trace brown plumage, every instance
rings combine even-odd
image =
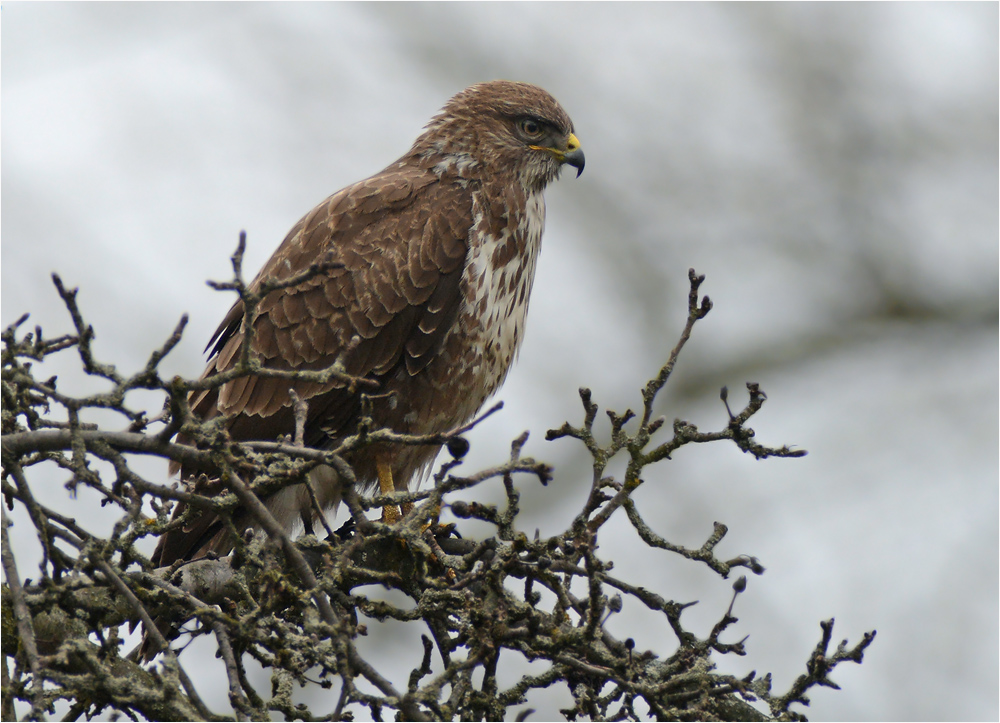
[[[258,307],[251,353],[270,369],[317,370],[328,367],[358,337],[345,362],[348,373],[377,381],[377,390],[349,390],[340,380],[323,385],[251,376],[236,379],[216,390],[191,395],[192,409],[204,419],[224,415],[229,432],[235,440],[273,440],[294,431],[291,389],[309,403],[304,442],[316,448],[330,448],[355,430],[360,415],[362,391],[369,393],[374,424],[414,435],[445,432],[468,421],[502,382],[519,347],[544,220],[543,190],[566,162],[581,171],[585,162],[568,115],[545,90],[523,83],[497,81],[471,86],[451,99],[404,156],[377,174],[335,193],[297,223],[251,284],[288,278],[326,257],[340,266],[294,287],[271,292]],[[348,458],[363,489],[377,484],[379,464],[389,466],[396,489],[403,489],[431,462],[439,449],[431,446],[366,447]],[[205,514],[185,529],[165,533],[152,558],[158,566],[231,550],[232,541],[218,519]],[[214,334],[206,376],[234,367],[245,341],[241,328],[243,305],[237,302]],[[300,484],[264,500],[271,512],[287,527],[312,515],[305,489]],[[311,473],[321,504],[328,509],[340,501],[337,473],[325,466]]]

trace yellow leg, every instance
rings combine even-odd
[[[376,458],[377,472],[380,486],[380,490],[383,495],[395,492],[391,467],[387,461],[383,456],[379,455]],[[393,524],[399,520],[401,516],[398,508],[394,505],[387,505],[382,508],[381,521],[387,524]]]

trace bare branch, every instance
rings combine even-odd
[[[860,662],[874,632],[850,649],[845,641],[831,654],[832,621],[823,623],[823,638],[788,694],[773,696],[769,676],[737,678],[714,671],[717,656],[751,654],[732,611],[747,579],[736,579],[728,608],[708,631],[695,631],[681,619],[691,603],[672,600],[663,591],[615,577],[598,544],[602,526],[623,507],[642,553],[655,565],[659,555],[678,555],[726,577],[737,567],[763,574],[761,562],[747,553],[724,561],[714,555],[728,528],[719,521],[698,549],[674,544],[644,521],[631,495],[658,465],[688,444],[728,441],[757,458],[802,456],[803,450],[762,445],[747,425],[767,399],[757,384],[748,383],[748,404],[734,414],[725,389],[723,427],[708,433],[677,419],[669,439],[653,439],[666,426],[654,409],[695,326],[712,307],[698,292],[705,279],[691,271],[686,324],[666,362],[642,389],[640,412],[604,410],[612,428],[607,439],[594,431],[600,408],[588,389],[581,389],[582,423],[548,431],[547,439],[575,438],[591,461],[590,490],[582,508],[565,530],[547,537],[518,529],[523,475],[547,485],[554,469],[523,454],[528,432],[513,440],[508,459],[485,469],[458,472],[469,445],[463,436],[501,408],[499,403],[468,423],[442,434],[409,435],[364,424],[329,450],[305,446],[308,401],[293,394],[294,433],[273,441],[234,442],[219,421],[201,420],[191,411],[188,394],[250,375],[366,387],[373,382],[346,375],[342,358],[326,370],[303,372],[263,369],[251,353],[255,309],[267,293],[305,283],[334,267],[324,262],[276,283],[242,282],[244,236],[232,258],[234,279],[214,287],[237,292],[243,305],[244,353],[236,369],[197,380],[161,379],[159,365],[182,337],[186,317],[138,372],[129,376],[96,358],[76,293],[54,279],[76,332],[47,340],[39,327],[27,333],[24,316],[3,331],[2,491],[10,509],[20,507],[42,544],[42,581],[31,585],[19,577],[3,516],[3,649],[12,666],[4,666],[4,715],[42,718],[59,701],[69,705],[69,717],[124,716],[154,719],[264,719],[273,712],[291,720],[401,717],[408,720],[525,719],[525,696],[563,682],[573,698],[566,717],[599,720],[679,719],[766,720],[750,703],[766,701],[774,719],[797,719],[812,686],[836,687],[829,674],[842,661]],[[445,446],[450,454],[423,489],[362,497],[349,459],[370,444]],[[290,485],[303,484],[320,512],[309,474],[322,465],[335,469],[351,520],[335,534],[319,513],[328,536],[293,539],[261,500]],[[133,546],[144,537],[192,524],[206,511],[220,518],[235,538],[234,554],[157,569]],[[92,520],[55,511],[49,488],[35,495],[35,468],[44,462],[66,472],[70,491],[83,484],[118,515],[110,531],[94,529]],[[356,640],[381,621],[420,626],[423,650],[411,651],[414,669],[396,682]],[[232,710],[210,711],[185,670],[185,637],[209,634],[216,641]],[[677,639],[677,648],[664,657],[632,639],[617,640],[606,627],[629,598],[664,618]],[[112,384],[105,393],[75,396],[55,379],[35,379],[33,363],[74,348],[85,371]],[[204,473],[212,492],[145,479],[130,466],[136,455],[152,455]],[[140,623],[164,655],[153,673],[120,654],[119,625]],[[294,685],[340,686],[326,714],[292,701]],[[127,408],[125,393],[138,388],[157,390],[166,397],[162,414]],[[501,661],[516,653],[541,667],[504,688]],[[82,421],[89,409],[107,409],[127,419],[127,432],[97,428]],[[244,671],[245,655],[271,671],[272,686],[259,692]],[[503,485],[504,503],[478,502],[474,490],[492,479]],[[486,522],[494,531],[481,539],[455,537],[467,518]],[[405,506],[407,515],[391,525],[366,515],[385,505]],[[174,501],[184,501],[189,512],[168,523]],[[617,454],[625,456],[625,474],[608,472]],[[458,524],[437,525],[442,509],[450,509]],[[377,595],[375,588],[388,588],[405,597]],[[172,442],[180,431],[191,444]]]
[[[31,708],[29,720],[43,720],[44,707],[42,703],[42,683],[43,679],[30,611],[28,610],[16,565],[11,549],[8,536],[9,521],[5,510],[0,510],[2,514],[2,563],[4,572],[10,588],[14,614],[21,644],[24,654],[27,658],[32,675]]]

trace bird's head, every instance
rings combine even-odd
[[[491,81],[470,86],[450,99],[439,114],[435,116],[415,143],[409,155],[419,157],[423,163],[441,172],[455,172],[463,176],[476,176],[481,171],[512,170],[527,188],[540,189],[559,176],[563,164],[574,166],[579,177],[586,162],[579,141],[573,131],[573,124],[567,113],[548,92],[531,84],[509,81]]]

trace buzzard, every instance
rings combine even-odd
[[[520,345],[544,221],[543,191],[566,163],[583,172],[584,156],[568,115],[550,94],[535,85],[496,80],[474,85],[455,95],[431,121],[407,153],[379,173],[334,193],[295,225],[250,286],[288,279],[325,259],[327,270],[297,285],[270,292],[256,310],[250,352],[265,368],[320,371],[341,357],[348,374],[373,380],[377,389],[356,389],[337,379],[325,384],[255,376],[239,377],[214,390],[191,393],[192,410],[204,420],[220,416],[235,441],[272,440],[295,431],[293,391],[308,404],[303,442],[314,448],[332,448],[357,429],[363,405],[376,426],[411,434],[446,433],[471,419],[502,382]],[[360,449],[347,456],[363,491],[380,484],[383,491],[402,490],[434,459],[439,447],[381,444]],[[233,541],[219,519],[206,513],[185,528],[168,531],[160,540],[152,561],[159,566],[232,550]],[[242,328],[244,309],[241,301],[230,310],[207,347],[212,350],[205,376],[234,368],[248,340]],[[303,484],[280,491],[263,501],[282,525],[312,520],[313,505]],[[340,502],[340,486],[334,469],[322,466],[309,474],[321,506],[328,510]]]

